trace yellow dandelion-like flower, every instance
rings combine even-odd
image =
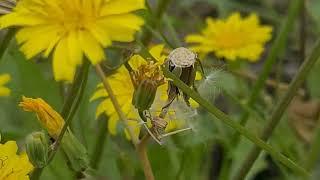
[[[250,61],[254,61],[258,60],[260,56],[264,49],[264,46],[267,41],[271,39],[272,34],[272,27],[260,24],[258,16],[256,14],[252,14],[246,17],[242,18],[239,13],[233,13],[226,19],[218,19],[206,18],[207,26],[200,34],[196,34],[190,35],[186,37],[186,42],[195,44],[192,47],[193,50],[202,54],[207,54],[213,51],[217,57],[221,58],[225,58],[232,61],[238,59],[246,59]]]
[[[17,145],[15,141],[9,141],[4,144],[0,144],[0,179],[3,180],[28,180],[29,178],[28,174],[33,170],[33,166],[32,165],[29,161],[28,157],[26,153],[23,153],[19,155],[16,154],[18,149]]]
[[[94,65],[105,59],[104,48],[110,46],[113,41],[128,42],[133,41],[135,32],[138,31],[144,22],[140,17],[136,16],[133,12],[144,8],[144,0],[48,0],[19,0],[12,13],[5,15],[0,18],[0,27],[3,28],[13,26],[21,27],[16,36],[17,41],[21,46],[21,50],[26,56],[29,59],[40,53],[47,57],[53,52],[53,68],[54,76],[57,81],[63,81],[72,82],[77,66],[81,64],[84,54]]]
[[[136,134],[138,136],[140,131],[139,116],[137,111],[132,104],[132,98],[134,91],[134,87],[131,82],[131,78],[129,73],[123,64],[117,71],[117,72],[109,77],[107,77],[111,85],[116,91],[114,92],[122,108],[122,110],[126,115],[129,120],[130,125],[133,126]],[[91,98],[90,101],[96,100],[97,99],[104,98],[97,108],[96,113],[96,118],[103,113],[109,116],[108,125],[108,129],[111,135],[115,135],[117,132],[117,125],[119,121],[119,117],[115,110],[111,101],[108,97],[108,95],[104,88],[102,84],[97,85],[97,90]],[[150,52],[158,61],[158,63],[162,64],[166,58],[162,53],[164,46],[162,45],[158,45],[151,48]],[[147,64],[146,60],[142,57],[138,55],[133,55],[129,61],[130,66],[136,71],[140,66]],[[157,94],[162,96],[166,94],[166,84],[159,87]],[[127,138],[129,136],[126,131]]]
[[[50,105],[46,103],[43,99],[39,98],[36,99],[23,97],[21,102],[20,102],[19,106],[23,108],[24,111],[33,112],[37,113],[36,114],[38,119],[43,127],[46,128],[49,134],[52,138],[57,139],[64,125],[64,120],[59,113],[54,110]]]
[[[0,96],[9,96],[11,91],[10,90],[10,89],[4,86],[5,84],[9,82],[11,78],[9,74],[4,74],[0,75]]]

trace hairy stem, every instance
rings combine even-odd
[[[49,162],[52,160],[56,153],[59,147],[64,135],[65,134],[67,130],[69,125],[70,125],[74,115],[78,108],[80,103],[83,96],[83,93],[86,86],[89,68],[90,64],[88,60],[86,60],[82,66],[73,84],[72,85],[70,92],[66,100],[62,109],[61,115],[65,121],[64,127],[62,128],[61,132],[54,145],[53,149],[49,155]]]
[[[281,99],[277,104],[271,116],[261,134],[260,137],[262,140],[267,141],[280,121],[283,114],[293,98],[296,94],[297,91],[304,81],[308,74],[311,70],[313,66],[320,57],[320,39],[317,43],[310,56],[302,65],[297,74],[294,78],[290,84],[287,92]],[[261,147],[255,146],[249,151],[249,153],[245,160],[240,167],[240,168],[234,179],[243,179],[249,171],[262,150],[259,148]]]
[[[139,140],[137,136],[136,136],[132,127],[128,124],[128,120],[125,115],[121,108],[121,107],[106,77],[104,73],[99,64],[95,67],[98,75],[101,79],[106,91],[107,92],[112,103],[119,117],[124,123],[128,131],[133,143],[136,148],[140,160],[143,167],[144,173],[147,180],[154,180],[154,176],[152,170],[148,157],[146,149],[146,147],[144,146],[139,145]]]

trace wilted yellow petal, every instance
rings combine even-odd
[[[19,106],[23,108],[24,111],[32,112],[36,113],[38,119],[43,127],[46,128],[49,134],[52,138],[57,139],[64,125],[64,120],[59,113],[55,111],[52,107],[43,100],[41,98],[37,98],[37,99],[23,97],[21,103],[20,101]]]

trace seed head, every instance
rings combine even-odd
[[[181,47],[174,49],[168,56],[168,60],[173,63],[174,66],[184,68],[192,66],[195,62],[197,58],[197,54],[188,49],[183,47]]]

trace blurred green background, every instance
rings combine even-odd
[[[162,180],[173,179],[215,179],[220,169],[223,158],[226,153],[223,144],[227,143],[234,130],[227,127],[214,117],[200,108],[196,117],[185,116],[186,120],[191,117],[195,130],[191,132],[185,132],[166,139],[164,145],[160,146],[153,142],[149,144],[148,151],[151,163],[156,179]],[[41,129],[34,114],[24,112],[17,106],[22,96],[43,98],[57,110],[61,110],[63,102],[59,83],[55,82],[52,75],[51,62],[40,58],[30,61],[26,60],[13,41],[0,63],[0,74],[9,73],[12,79],[8,86],[12,91],[11,97],[0,97],[0,132],[2,136],[2,142],[9,140],[17,140],[23,149],[25,136]],[[100,80],[91,68],[84,97],[73,121],[71,128],[76,135],[89,151],[90,157],[94,153],[99,129],[104,126],[107,135],[100,146],[104,146],[101,158],[96,162],[99,179],[144,179],[143,173],[133,146],[122,136],[111,136],[107,134],[106,116],[95,120],[95,112],[98,102],[89,103],[89,99]],[[171,1],[165,16],[165,20],[161,27],[170,41],[176,41],[168,30],[168,23],[176,30],[181,41],[188,33],[197,32],[204,26],[204,17],[225,17],[236,10],[244,14],[254,12],[259,15],[263,24],[270,24],[274,28],[273,37],[277,35],[278,30],[286,16],[289,0],[182,0],[180,1]],[[239,119],[241,108],[227,94],[232,95],[239,102],[244,102],[249,95],[252,82],[243,77],[220,71],[221,67],[211,68],[217,64],[224,67],[225,63],[209,57],[203,61],[207,74],[216,73],[218,82],[213,85],[220,89],[226,90],[226,92],[203,92],[207,99],[213,93],[212,102],[235,119]],[[271,145],[284,154],[299,163],[303,160],[308,145],[309,129],[305,130],[304,124],[309,122],[299,122],[299,118],[290,121],[290,116],[286,114],[270,140]],[[279,56],[277,64],[270,78],[283,82],[288,83],[296,72],[302,61],[301,56],[300,42],[301,20],[296,18],[296,23],[290,34],[284,53]],[[247,178],[252,179],[295,179],[294,174],[265,154],[262,154]],[[305,49],[307,55],[320,33],[320,0],[307,0],[305,8],[305,23],[303,27],[305,39]],[[256,116],[250,116],[251,120],[247,128],[256,133],[260,131],[264,124],[257,116],[266,118],[281,95],[283,91],[271,88],[264,91],[255,107]],[[318,102],[320,95],[320,62],[318,62],[304,85],[307,97],[298,102],[298,107],[303,107],[301,103]],[[66,164],[63,156],[60,152],[51,164],[44,171],[42,178],[47,180],[62,179],[73,179],[73,175]],[[229,173],[233,173],[247,154],[252,144],[243,138],[239,147],[229,149],[234,163]],[[258,63],[250,64],[243,62],[232,64],[233,68],[244,70],[257,74],[260,70],[265,56]],[[110,53],[111,59],[115,65],[117,60],[115,54],[120,53],[116,51]],[[265,55],[267,54],[272,41],[267,45]],[[314,178],[316,179],[319,169],[314,171]],[[151,5],[156,5],[156,1],[150,1]],[[155,43],[160,42],[154,39]]]

